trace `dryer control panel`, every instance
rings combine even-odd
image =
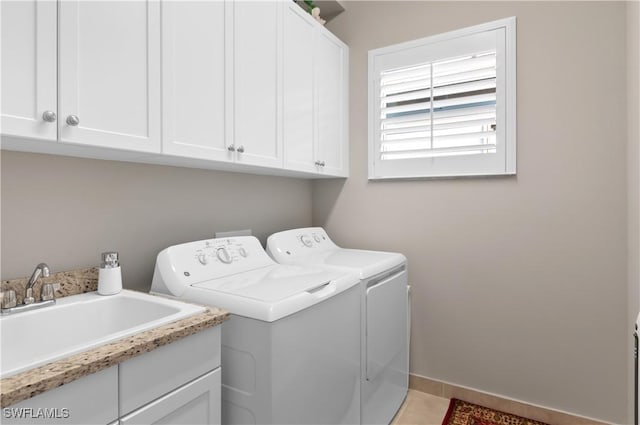
[[[272,235],[268,238],[267,245],[267,251],[276,261],[287,264],[287,260],[299,256],[304,256],[330,250],[334,250],[338,248],[329,237],[323,228],[317,227],[312,228],[303,228],[280,232]]]

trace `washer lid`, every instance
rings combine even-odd
[[[310,267],[272,265],[266,267],[191,285],[193,290],[188,291],[188,298],[203,303],[215,305],[229,311],[233,314],[270,322],[295,313],[334,296],[358,284],[360,279],[355,275],[342,272]]]

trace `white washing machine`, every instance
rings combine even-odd
[[[360,340],[359,280],[356,275],[319,268],[279,265],[268,256],[256,238],[251,236],[206,240],[171,246],[158,254],[151,292],[171,295],[180,299],[227,309],[233,316],[222,325],[222,422],[229,424],[352,424],[360,422]]]
[[[360,278],[362,319],[361,342],[361,420],[363,424],[386,424],[390,423],[406,397],[408,386],[408,361],[409,333],[407,263],[406,257],[398,253],[345,249],[334,244],[323,228],[300,228],[270,235],[267,242],[267,251],[278,263],[311,266],[320,266],[330,269],[356,272]]]

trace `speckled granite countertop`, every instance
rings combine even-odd
[[[221,324],[229,318],[229,312],[213,307],[206,307],[204,311],[177,321],[154,328],[59,360],[45,365],[28,370],[0,380],[0,408],[6,407],[91,374],[105,369],[211,327]],[[69,294],[86,292],[93,289],[91,285],[83,290],[69,291]],[[6,289],[10,281],[3,281],[3,285]]]
[[[230,313],[213,307],[207,307],[204,312],[110,343],[98,347],[0,380],[0,407],[3,408],[32,397],[49,390],[71,382],[82,377],[102,370],[208,328],[218,325],[228,319]]]

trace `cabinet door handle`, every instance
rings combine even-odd
[[[243,146],[242,145],[237,148],[237,152],[241,153],[245,153],[243,152],[245,151]]]
[[[237,151],[236,150],[235,145],[231,144],[233,145],[228,146],[228,151],[233,152]]]
[[[79,123],[79,117],[75,115],[69,115],[66,120],[66,123],[70,126],[77,126]]]
[[[57,116],[55,112],[48,110],[43,113],[42,117],[44,121],[51,123],[55,122],[57,120]]]

